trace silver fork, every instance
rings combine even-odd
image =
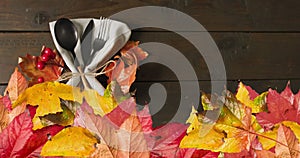
[[[97,38],[94,40],[92,50],[91,57],[88,63],[90,63],[90,62],[94,57],[95,53],[102,49],[104,46],[109,37],[109,31],[111,20],[107,18],[101,17],[100,18],[100,23],[99,27],[100,27]]]

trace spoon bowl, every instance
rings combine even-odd
[[[74,48],[76,47],[78,39],[78,32],[75,26],[70,20],[65,18],[62,18],[56,21],[54,28],[55,36],[58,43],[61,47],[71,52],[74,58],[76,57],[74,52]]]

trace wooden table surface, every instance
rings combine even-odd
[[[108,17],[123,10],[143,6],[159,6],[172,8],[187,14],[202,24],[211,35],[219,48],[224,61],[227,75],[227,88],[235,92],[239,80],[251,86],[259,92],[265,91],[269,88],[283,90],[288,80],[290,80],[293,91],[297,92],[300,86],[300,0],[292,0],[279,1],[273,0],[129,0],[125,1],[121,0],[87,0],[83,1],[63,0],[45,0],[41,1],[31,0],[0,0],[0,7],[0,93],[4,89],[11,74],[17,64],[18,56],[23,56],[27,53],[38,55],[42,45],[46,45],[54,48],[49,31],[48,22],[62,17],[73,18],[80,18],[104,16]],[[167,44],[179,50],[189,61],[195,70],[201,90],[209,92],[211,88],[211,81],[208,69],[203,58],[191,43],[175,33],[159,29],[145,28],[133,31],[131,39],[143,42],[159,42]],[[169,120],[173,114],[166,114],[171,108],[178,106],[180,91],[178,80],[172,71],[160,64],[146,64],[139,69],[136,82],[133,87],[137,89],[137,101],[141,104],[150,100],[148,93],[149,85],[158,82],[164,85],[168,93],[167,100],[161,116],[154,117],[154,120]],[[125,22],[135,21],[129,17]],[[184,31],[193,33],[193,30],[182,30]],[[185,82],[190,82],[188,78]]]

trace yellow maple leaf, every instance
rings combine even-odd
[[[230,92],[226,91],[223,97],[219,97],[217,101],[213,103],[206,100],[210,97],[202,97],[202,99],[207,99],[204,101],[207,105],[207,107],[212,107],[212,105],[216,108],[221,106],[219,105],[224,105],[220,112],[220,115],[218,119],[215,123],[204,115],[199,114],[194,108],[187,123],[191,123],[187,131],[187,135],[183,138],[180,144],[180,148],[195,148],[214,151],[215,152],[219,152],[236,153],[240,152],[244,150],[249,150],[251,143],[256,137],[254,133],[262,129],[258,124],[255,117],[251,113],[251,109],[243,104],[241,104]]]
[[[95,114],[99,114],[100,116],[104,116],[105,114],[110,113],[113,109],[117,107],[118,104],[117,103],[114,99],[110,92],[110,86],[107,86],[107,88],[104,93],[104,96],[98,95],[100,94],[96,91],[92,89],[88,89],[84,91],[83,90],[83,94],[85,98],[85,99],[89,105],[93,108]]]
[[[181,142],[180,147],[183,148],[195,148],[214,151],[215,152],[220,152],[235,153],[240,152],[244,149],[246,149],[249,144],[248,139],[252,137],[250,133],[245,130],[234,125],[240,125],[240,123],[228,122],[218,121],[215,125],[208,123],[203,123],[203,120],[198,118],[197,114],[194,114],[193,119],[189,118],[194,122],[189,126],[187,134]],[[233,116],[226,115],[226,117],[231,117]],[[237,121],[232,119],[231,119],[231,121]],[[205,135],[202,134],[205,133]]]
[[[207,150],[212,149],[223,144],[223,142],[220,138],[224,137],[224,135],[214,130],[214,128],[210,128],[198,120],[198,114],[194,107],[193,106],[190,116],[187,121],[186,123],[190,123],[190,126],[188,127],[186,136],[183,138],[180,144],[180,147],[183,148],[194,148],[209,149]],[[204,132],[208,131],[205,135],[202,133],[200,133],[204,131]],[[209,135],[209,137],[206,136]]]
[[[44,126],[41,121],[39,117],[35,116],[32,118],[33,128],[32,127],[33,130],[42,129]]]
[[[83,157],[91,155],[95,150],[95,144],[98,142],[94,135],[90,133],[87,129],[80,127],[70,127],[64,129],[57,134],[43,146],[41,153],[42,156],[78,156]]]
[[[57,114],[63,112],[62,105],[61,107],[60,99],[71,101],[79,102],[81,105],[83,96],[87,102],[93,109],[96,114],[103,116],[111,111],[118,105],[111,93],[110,85],[108,86],[103,96],[99,95],[98,92],[92,89],[88,89],[81,92],[80,88],[71,86],[57,82],[46,82],[41,84],[37,84],[25,90],[12,105],[13,108],[22,104],[29,104],[33,106],[38,106],[36,113],[32,120],[33,124],[33,128],[34,130],[43,128],[44,126],[40,118],[43,117],[49,118],[49,116],[53,114]],[[74,120],[68,120],[67,124],[71,124],[69,122]],[[64,123],[60,125],[65,125]]]
[[[62,112],[63,110],[60,105],[60,99],[62,99],[70,101],[75,101],[81,103],[82,103],[82,99],[83,97],[81,91],[80,93],[80,88],[74,87],[64,84],[57,82],[46,82],[41,84],[37,84],[25,90],[12,105],[13,108],[24,103],[29,104],[33,106],[38,106],[37,110],[36,111],[35,117],[42,116],[44,116],[48,114],[53,114],[58,112]]]
[[[239,86],[238,91],[236,95],[236,98],[241,102],[252,109],[252,113],[258,113],[266,110],[266,104],[265,100],[267,93],[268,92],[265,92],[261,94],[252,100],[250,99],[249,92],[245,86],[241,81],[239,84]]]

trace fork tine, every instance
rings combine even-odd
[[[103,23],[102,30],[101,39],[104,40],[104,38],[106,31],[106,25],[107,19],[105,18],[103,19]]]
[[[102,15],[99,19],[99,23],[101,23],[99,25],[98,38],[100,38],[102,29],[101,28],[103,27],[102,24],[103,26],[102,22],[103,18]]]
[[[109,37],[109,33],[110,29],[111,21],[109,18],[106,18],[101,16],[99,19],[99,22],[98,27],[99,25],[98,37],[94,39],[93,44],[92,52],[90,53],[90,57],[87,63],[91,63],[94,58],[98,56],[96,55],[99,54],[101,49],[104,47]]]
[[[106,27],[106,31],[105,35],[104,40],[108,40],[109,36],[110,25],[111,21],[110,19],[107,19]]]
[[[104,17],[102,20],[102,25],[103,23],[101,31],[101,37],[99,37],[103,40],[105,35],[106,29],[105,31],[106,25],[106,20],[108,19]]]

